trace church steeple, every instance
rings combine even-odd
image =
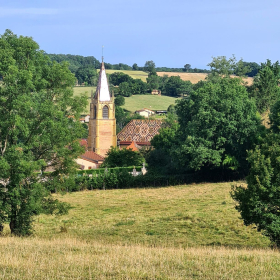
[[[109,91],[109,88],[106,74],[105,69],[104,63],[102,58],[101,68],[100,69],[98,82],[95,97],[95,99],[99,99],[101,101],[110,101],[111,99]]]
[[[102,56],[102,60],[96,92],[94,97],[92,96],[90,107],[89,133],[88,140],[88,150],[93,151],[100,155],[105,156],[107,151],[109,150],[111,146],[116,147],[116,125],[115,112],[114,97],[110,95],[108,83],[103,60]]]

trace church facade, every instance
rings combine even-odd
[[[116,147],[117,143],[116,128],[115,109],[114,100],[114,96],[110,94],[107,78],[105,70],[104,62],[102,60],[98,83],[95,95],[92,97],[90,107],[89,131],[88,140],[88,151],[92,151],[104,157],[111,146]]]

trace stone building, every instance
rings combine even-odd
[[[116,130],[115,107],[114,102],[114,97],[110,94],[109,89],[105,68],[103,60],[102,60],[98,83],[95,95],[92,97],[90,107],[89,131],[88,140],[88,151],[92,151],[102,156],[105,156],[107,151],[109,150],[111,146],[116,147],[117,143]]]

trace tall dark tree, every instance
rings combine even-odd
[[[155,66],[155,64],[152,60],[150,61],[146,61],[145,65],[144,66],[144,71],[151,73],[157,72],[156,71]]]
[[[262,113],[266,111],[279,99],[280,95],[280,90],[279,86],[280,80],[280,66],[277,60],[274,64],[268,59],[267,62],[261,64],[261,67],[256,77],[255,77],[251,92],[256,101],[257,107],[259,112]]]

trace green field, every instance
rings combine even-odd
[[[133,96],[125,98],[125,105],[121,107],[127,110],[132,112],[145,108],[152,110],[167,110],[167,109],[171,104],[175,104],[175,102],[178,98],[171,97],[167,96],[147,95],[133,95]]]
[[[145,82],[146,82],[146,78],[148,77],[148,73],[147,73],[143,71],[126,70],[118,70],[106,69],[106,73],[109,74],[111,74],[115,72],[121,72],[126,74],[130,76],[134,79],[140,79]],[[98,71],[99,73],[99,70]]]
[[[82,113],[86,115],[90,113],[90,106],[91,96],[91,92],[92,90],[94,94],[96,90],[96,87],[75,87],[73,88],[74,90],[74,96],[79,96],[83,94],[87,94],[85,95],[88,96],[88,104]]]
[[[28,238],[10,237],[7,225],[0,240],[0,279],[279,279],[280,260],[278,252],[269,248],[270,242],[253,228],[244,226],[229,194],[231,183],[205,184],[149,189],[101,190],[79,192],[56,197],[71,204],[72,208],[68,215],[59,217],[42,215],[35,219],[35,234]]]
[[[167,96],[145,95],[133,95],[133,96],[125,98],[125,105],[121,107],[127,110],[133,112],[140,109],[147,108],[153,110],[167,110],[168,106],[172,104],[175,104],[176,98],[171,97]],[[85,114],[89,114],[89,108],[91,92],[92,89],[95,94],[96,87],[74,87],[74,95],[76,96],[80,96],[81,94],[85,94],[89,97],[88,100],[88,105],[86,109],[85,109],[83,113]]]

